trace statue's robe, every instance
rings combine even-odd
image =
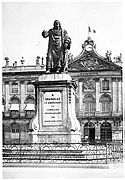
[[[61,30],[59,30],[51,29],[43,35],[43,37],[47,37],[49,36],[48,50],[47,54],[47,58],[46,69],[48,70],[52,70],[50,71],[56,72],[57,69],[61,69],[61,71],[64,71],[66,68],[66,63],[67,65],[66,61],[67,51],[64,47],[64,44],[67,43],[68,45],[67,49],[70,49],[71,40],[68,35],[66,31],[66,30],[59,29]]]

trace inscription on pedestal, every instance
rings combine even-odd
[[[62,125],[62,105],[61,92],[57,91],[58,92],[44,92],[44,98],[43,107],[44,105],[43,110],[43,126],[49,126]]]

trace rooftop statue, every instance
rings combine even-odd
[[[48,31],[45,31],[45,29],[42,33],[42,36],[45,38],[49,37],[48,48],[46,66],[46,72],[49,73],[56,73],[65,72],[67,69],[67,64],[68,50],[70,49],[71,41],[70,37],[68,36],[67,31],[61,28],[61,23],[57,20],[55,20],[54,23],[54,27]]]

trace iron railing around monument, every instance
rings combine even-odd
[[[111,142],[113,143],[99,144],[95,144],[91,145],[87,143],[82,144],[80,143],[51,143],[21,144],[9,144],[3,145],[3,162],[4,164],[9,163],[59,163],[67,163],[72,164],[70,163],[81,164],[106,164],[113,163],[122,162],[123,158],[123,144],[120,142]]]

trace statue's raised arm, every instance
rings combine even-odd
[[[70,50],[71,41],[70,37],[68,35],[67,31],[61,28],[61,23],[57,20],[55,20],[54,23],[54,27],[48,31],[43,30],[42,35],[44,38],[49,37],[48,49],[47,56],[46,67],[47,73],[58,73],[63,72],[65,71],[67,67],[66,68],[67,62],[67,55],[69,48]]]

